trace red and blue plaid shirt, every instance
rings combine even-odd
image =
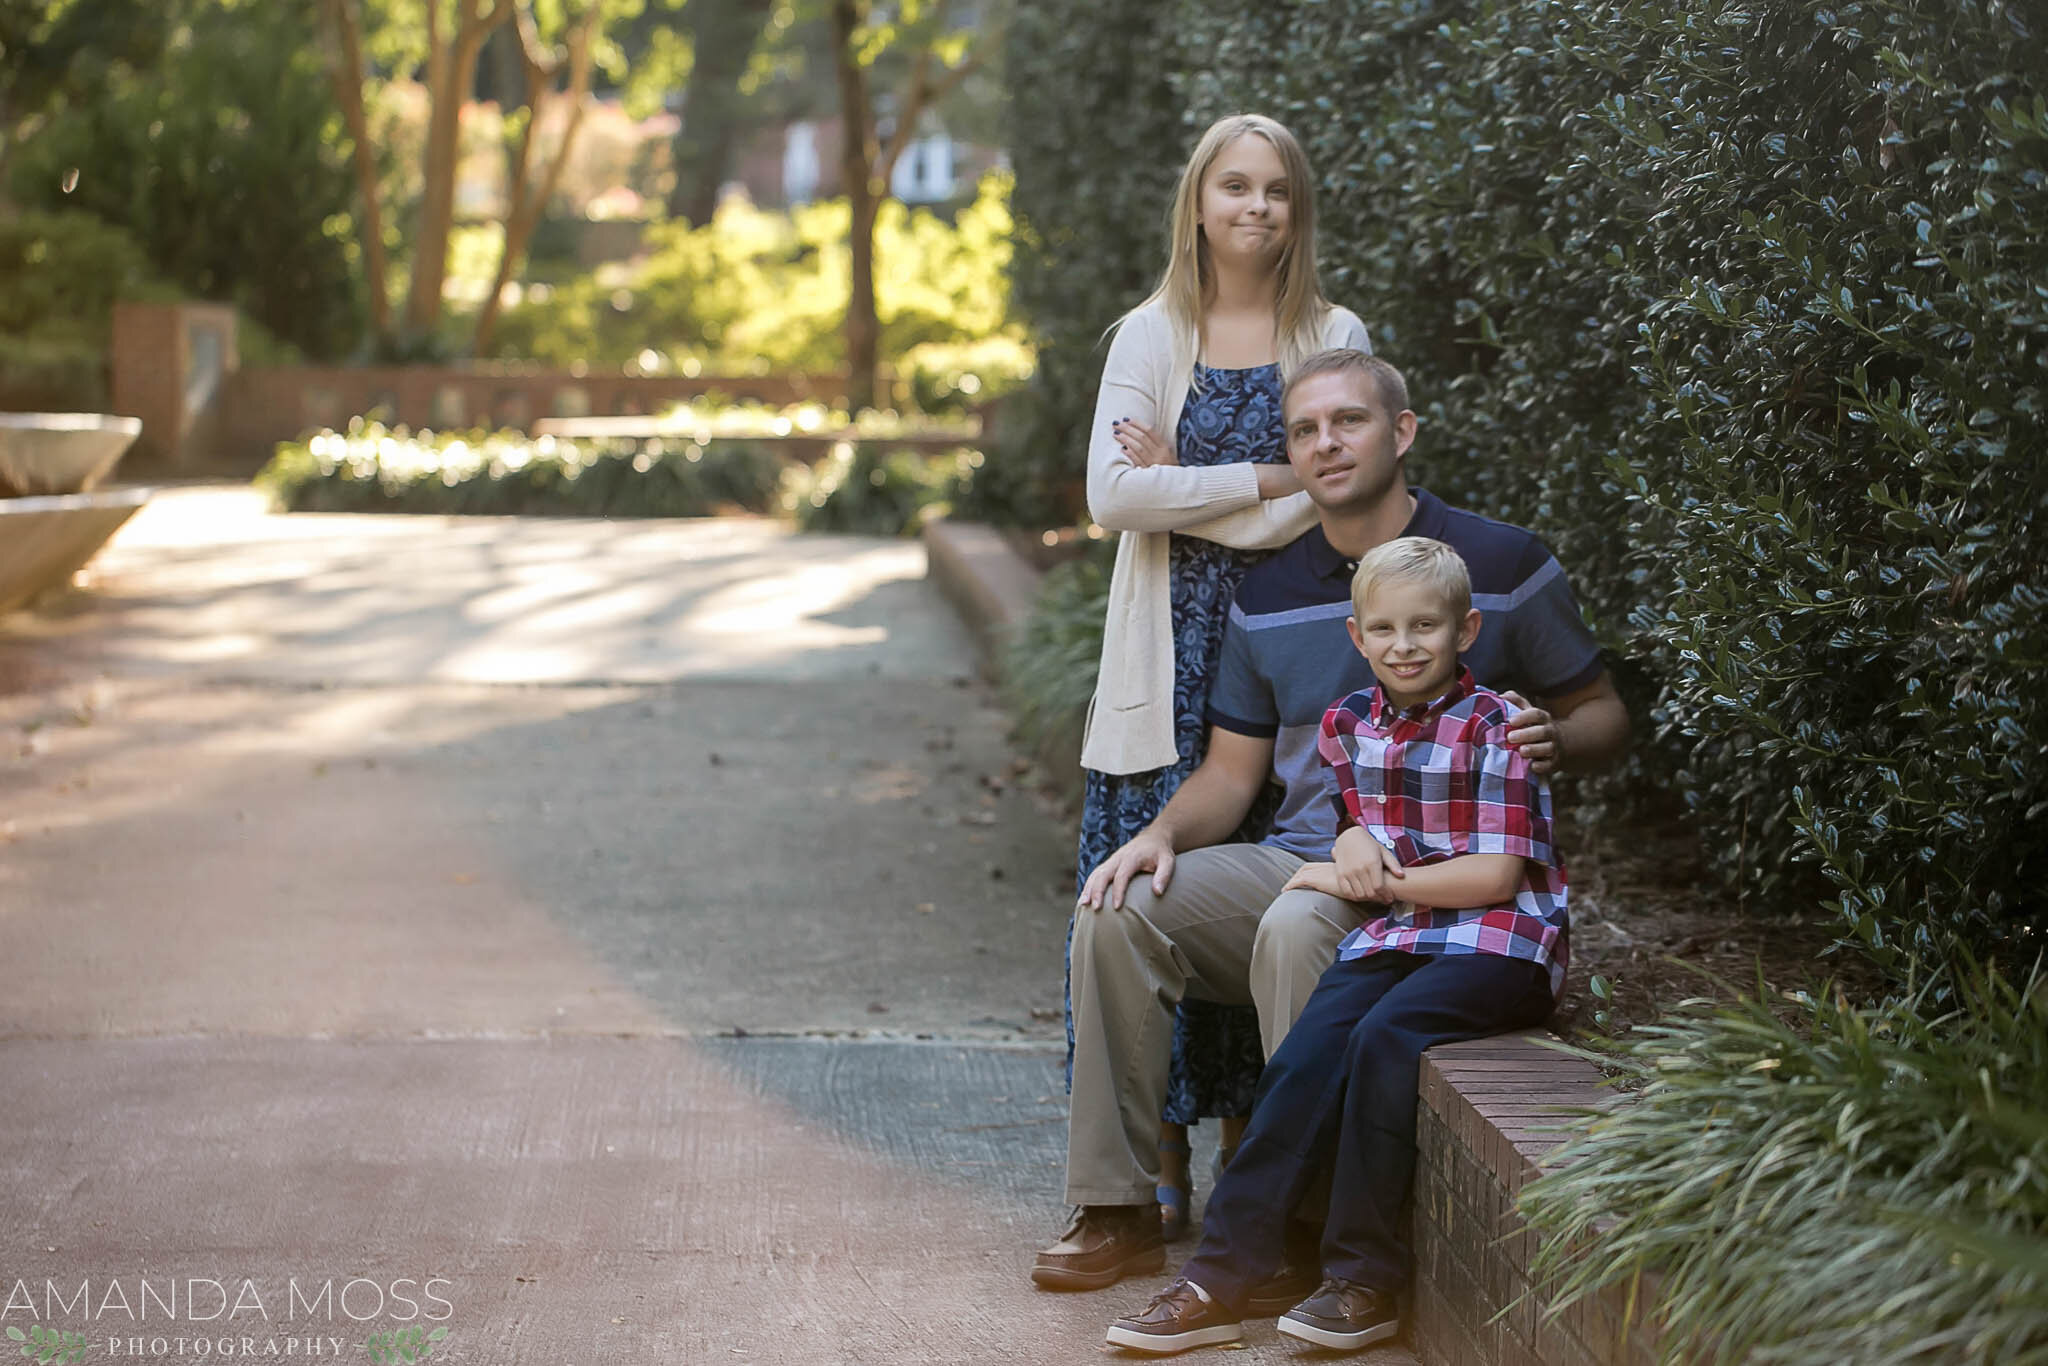
[[[1336,776],[1339,830],[1359,824],[1392,852],[1403,867],[1425,866],[1466,854],[1507,854],[1525,859],[1522,883],[1511,903],[1463,909],[1417,907],[1401,901],[1351,933],[1337,948],[1340,961],[1391,950],[1420,954],[1490,953],[1532,961],[1548,969],[1554,997],[1562,990],[1568,955],[1566,869],[1554,850],[1550,791],[1544,779],[1530,772],[1527,759],[1506,741],[1513,704],[1477,684],[1464,668],[1449,689],[1433,702],[1396,710],[1378,685],[1350,695],[1328,709],[1322,721],[1317,751]]]

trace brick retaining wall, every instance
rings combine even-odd
[[[1562,1140],[1555,1128],[1571,1111],[1614,1101],[1591,1064],[1548,1048],[1530,1036],[1512,1036],[1438,1047],[1425,1056],[1421,1080],[1414,1215],[1416,1278],[1410,1335],[1424,1366],[1652,1366],[1656,1340],[1639,1325],[1623,1333],[1624,1296],[1617,1290],[1581,1302],[1553,1321],[1530,1291],[1529,1265],[1537,1240],[1515,1214],[1515,1200],[1543,1157]]]

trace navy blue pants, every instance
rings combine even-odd
[[[1320,1170],[1330,1170],[1331,1190],[1321,1250],[1322,1273],[1383,1291],[1396,1292],[1408,1282],[1410,1255],[1402,1214],[1413,1181],[1420,1058],[1428,1047],[1540,1024],[1553,1008],[1547,969],[1528,961],[1487,954],[1430,955],[1384,952],[1330,965],[1262,1075],[1248,1129],[1206,1207],[1201,1245],[1180,1272],[1232,1309],[1241,1309],[1251,1290],[1283,1266],[1289,1218]]]

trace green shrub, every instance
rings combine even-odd
[[[1032,349],[1014,331],[967,342],[927,342],[911,348],[896,359],[895,369],[899,385],[908,389],[905,396],[913,410],[928,414],[963,413],[1013,393],[1031,378],[1036,364]]]
[[[87,213],[69,211],[53,213],[23,212],[12,217],[0,216],[0,278],[10,282],[0,293],[0,406],[33,409],[100,411],[107,406],[107,352],[115,303],[121,300],[173,299],[177,291],[161,282],[143,250],[129,234]]]
[[[418,435],[357,422],[346,435],[328,431],[298,443],[283,443],[255,480],[281,510],[449,514],[638,517],[693,517],[735,509],[764,513],[772,507],[785,462],[763,443],[715,439],[709,446],[689,439],[561,440],[509,432]]]
[[[1830,897],[1848,938],[1889,969],[1902,998],[1877,1008],[1767,994],[1736,1007],[1696,1009],[1620,1043],[1614,1059],[1644,1090],[1633,1106],[1593,1122],[1567,1168],[1529,1189],[1526,1212],[1552,1234],[1546,1265],[1566,1295],[1658,1271],[1670,1361],[2048,1362],[2048,1126],[2044,986],[2007,986],[2040,957],[2048,864],[2048,706],[2035,681],[2048,650],[2041,527],[2048,508],[2048,307],[2048,81],[2039,8],[1975,0],[1868,0],[1818,6],[1630,0],[1286,0],[1263,6],[1180,0],[1167,21],[1190,127],[1237,107],[1272,112],[1300,132],[1317,169],[1325,282],[1411,378],[1424,428],[1411,462],[1418,481],[1465,505],[1536,528],[1560,553],[1640,719],[1633,775],[1679,789],[1738,899],[1796,910]],[[1019,222],[1100,165],[1090,148],[1017,159]],[[1082,330],[1090,300],[1031,295],[1033,328]],[[1027,236],[1018,287],[1071,260],[1062,240]],[[1039,334],[1042,393],[1074,351]],[[1040,424],[1085,418],[1077,386]]]
[[[914,535],[929,518],[947,513],[982,461],[979,453],[968,450],[936,455],[902,449],[890,450],[875,442],[841,442],[824,458],[811,467],[793,466],[783,482],[782,503],[801,530],[886,535]]]
[[[1303,132],[1319,172],[1324,252],[1331,292],[1365,317],[1379,348],[1410,372],[1425,423],[1413,461],[1423,482],[1468,506],[1532,526],[1555,545],[1642,713],[1639,771],[1680,786],[1739,895],[1769,906],[1833,897],[1853,938],[1903,975],[1911,957],[1939,966],[1960,946],[2023,963],[2039,950],[2048,709],[2031,677],[2048,651],[2039,550],[2048,479],[2040,413],[2048,402],[2048,316],[2036,288],[2048,271],[2048,115],[2037,34],[2012,7],[1975,0],[1880,0],[1824,7],[1394,0],[1242,7],[1186,0],[1177,25],[1196,66],[1179,79],[1197,121],[1229,107],[1263,107]],[[1020,160],[1020,214],[1036,193]]]
[[[1189,142],[1168,78],[1180,52],[1175,40],[1176,7],[1172,0],[1050,0],[1017,8],[1005,27],[1003,61],[1012,91],[1004,137],[1017,175],[1012,201],[1019,250],[1011,268],[1014,303],[1038,353],[1032,382],[1005,401],[1002,429],[963,509],[977,518],[1036,529],[1068,523],[1081,513],[1075,491],[1085,469],[1086,434],[1104,357],[1103,331],[1153,287],[1164,264],[1166,211]]]
[[[1768,993],[1734,1005],[1695,1004],[1598,1052],[1640,1095],[1595,1119],[1556,1158],[1569,1165],[1524,1187],[1521,1210],[1546,1237],[1536,1265],[1557,1306],[1648,1272],[1660,1275],[1666,1362],[2011,1363],[2048,1361],[2048,978],[2034,977],[2021,987],[1993,973],[1961,972],[1951,1008],[1938,1014],[1925,997],[1859,1011],[1830,994]]]

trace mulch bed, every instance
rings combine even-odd
[[[1810,988],[1832,981],[1854,998],[1878,991],[1880,978],[1873,964],[1852,949],[1833,949],[1842,923],[1816,906],[1802,913],[1744,905],[1720,889],[1700,853],[1697,837],[1675,816],[1608,819],[1597,827],[1570,827],[1563,836],[1570,879],[1571,960],[1566,992],[1552,1026],[1566,1032],[1595,1032],[1598,1002],[1588,988],[1594,975],[1606,978],[1612,990],[1611,1028],[1647,1023],[1688,998],[1726,999],[1755,991],[1759,979],[1782,989]]]

